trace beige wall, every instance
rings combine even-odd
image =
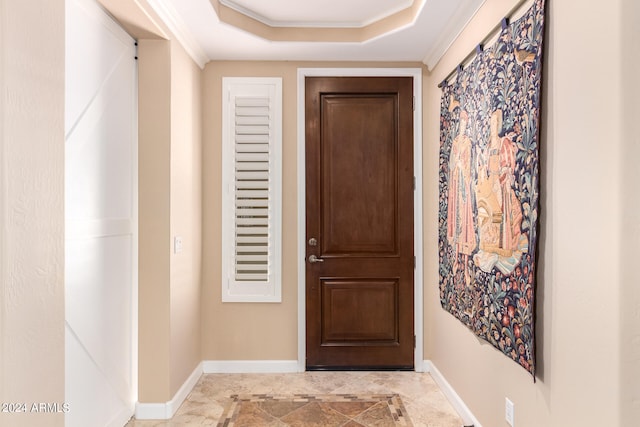
[[[201,361],[200,336],[201,206],[201,71],[176,42],[163,40],[139,40],[139,281],[139,402],[165,402],[170,401]],[[173,238],[176,234],[183,238],[183,251],[177,254],[173,254]]]
[[[436,210],[427,210],[425,229],[425,297],[426,357],[432,360],[484,426],[504,426],[504,400],[507,396],[514,402],[517,427],[604,426],[634,425],[633,410],[637,416],[638,378],[638,274],[631,266],[621,269],[622,262],[638,245],[638,169],[628,157],[632,148],[637,161],[638,139],[627,122],[627,139],[622,126],[624,117],[631,121],[631,105],[638,68],[638,56],[622,54],[622,29],[632,30],[632,19],[623,19],[622,0],[580,6],[568,1],[548,1],[548,11],[542,120],[541,159],[541,211],[536,331],[537,341],[538,373],[536,382],[521,368],[487,344],[480,341],[455,319],[440,308],[438,297]],[[516,2],[512,0],[487,0],[472,22],[433,71],[425,86],[425,207],[437,204],[438,130],[439,91],[436,86]],[[636,11],[636,41],[638,7],[628,2],[628,8]],[[626,170],[627,177],[636,179],[635,184],[626,183],[623,174]],[[635,230],[635,242],[626,239],[630,230]],[[630,89],[621,87],[623,71]],[[627,335],[621,327],[622,317],[631,335]],[[635,394],[635,408],[628,394],[632,389]],[[623,105],[630,110],[623,115]],[[627,41],[627,47],[638,46]]]
[[[202,116],[201,100],[202,88],[201,81],[202,71],[176,42],[172,42],[171,69],[171,196],[170,237],[182,236],[183,248],[181,253],[171,255],[170,269],[171,317],[171,378],[171,396],[175,394],[202,359],[200,341],[201,246],[202,182],[201,170],[202,158],[201,142]]]
[[[622,124],[624,145],[621,151],[622,159],[621,179],[622,185],[622,197],[620,230],[622,237],[621,260],[620,259],[622,289],[620,297],[622,320],[622,327],[619,332],[621,345],[620,352],[622,359],[620,374],[622,381],[620,394],[621,398],[622,425],[632,425],[640,420],[640,271],[636,257],[640,241],[640,173],[638,162],[640,158],[640,132],[636,129],[640,115],[640,85],[638,81],[640,74],[640,58],[636,55],[629,55],[624,52],[637,51],[640,44],[640,3],[636,0],[623,0],[621,29],[622,75],[620,80],[621,90],[625,95],[622,100]]]
[[[0,321],[0,402],[64,402],[64,114],[64,0],[22,2],[7,0],[0,0]],[[63,426],[64,414],[0,414],[0,425],[23,426]]]
[[[170,316],[171,304],[170,281],[170,196],[171,182],[170,171],[171,157],[171,42],[162,40],[140,40],[138,48],[139,96],[139,139],[138,143],[139,171],[139,360],[139,402],[164,402],[170,400]]]
[[[422,67],[421,63],[346,63],[272,62],[210,62],[205,68],[204,78],[203,179],[203,260],[202,329],[203,360],[297,360],[297,174],[297,69],[318,67]],[[283,77],[283,246],[282,303],[221,303],[221,297],[221,181],[221,105],[222,77],[244,77],[248,76],[269,77]]]

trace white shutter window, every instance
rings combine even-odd
[[[281,219],[282,83],[280,78],[223,78],[223,136],[222,165],[223,181],[222,302],[281,302]]]

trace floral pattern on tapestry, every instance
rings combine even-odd
[[[496,41],[477,55],[451,82],[444,84],[441,101],[439,178],[439,265],[440,297],[442,306],[480,337],[486,340],[535,376],[534,325],[534,308],[539,187],[539,128],[544,20],[544,0],[536,0],[524,16],[510,24],[504,23]]]

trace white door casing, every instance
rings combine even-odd
[[[137,393],[137,75],[134,40],[105,13],[95,0],[66,0],[65,176],[65,217],[66,221],[65,260],[65,399],[69,406],[66,418],[66,426],[123,426],[133,414]]]

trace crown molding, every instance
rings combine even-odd
[[[175,9],[168,0],[147,0],[148,3],[158,15],[185,50],[198,66],[203,69],[205,65],[210,59],[207,55],[202,47],[193,37],[190,31]]]
[[[429,71],[433,70],[440,60],[466,27],[486,0],[467,0],[457,9],[441,32],[438,38],[423,60]]]

